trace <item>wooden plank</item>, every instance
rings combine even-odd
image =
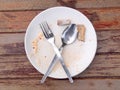
[[[24,47],[24,42],[23,44],[24,38],[24,34],[22,33],[19,33],[15,34],[0,34],[0,43],[1,41],[0,46],[0,55],[9,54],[25,54]]]
[[[4,11],[8,10],[6,11],[11,10],[13,11],[14,10],[29,10],[40,9],[44,9],[55,6],[57,5],[57,1],[55,0],[0,0],[0,10],[3,11]]]
[[[35,74],[35,77],[39,77],[40,75],[33,67],[27,59],[25,55],[23,56],[24,55],[16,56],[12,55],[14,56],[0,56],[0,63],[1,61],[0,68],[0,78],[20,78],[21,77],[22,78],[27,77],[31,78],[29,77],[34,77]]]
[[[24,37],[25,33],[13,33],[8,34],[0,34],[0,55],[6,55],[4,54],[10,55],[21,54],[25,54],[24,48],[24,44],[23,40],[24,42]],[[98,45],[97,51],[98,55],[100,53],[120,53],[120,41],[119,43],[120,39],[120,30],[108,30],[110,31],[106,30],[108,31],[97,31]]]
[[[120,0],[76,0],[77,2],[75,6],[77,8],[103,8],[116,7],[120,7]],[[74,0],[70,0],[72,1],[74,1]],[[69,0],[67,0],[69,1],[71,1]],[[66,0],[64,0],[64,1],[65,1]]]
[[[35,69],[30,63],[27,59],[25,55],[11,55],[9,56],[0,56],[0,79],[9,78],[19,78],[17,79],[22,78],[20,79],[29,78],[37,78],[41,79],[42,78],[42,74],[41,74],[36,70]],[[120,79],[120,71],[119,73],[120,67],[120,55],[105,54],[103,55],[96,55],[92,63],[85,71],[78,75],[79,76],[74,77],[75,79],[82,78],[80,79],[85,78],[95,78],[93,77],[97,78],[102,77],[100,78],[109,77],[107,76],[112,77],[119,77]]]
[[[0,32],[23,32],[24,31],[25,33],[25,29],[26,30],[28,25],[31,21],[33,18],[34,17],[41,11],[21,11],[19,12],[0,12]]]
[[[108,54],[104,54],[102,55],[96,55],[96,56],[93,61],[91,65],[89,66],[87,70],[82,73],[82,74],[77,76],[76,78],[79,77],[91,77],[95,76],[96,78],[99,77],[103,77],[101,76],[105,77],[109,77],[108,78],[112,76],[116,76],[119,77],[120,75],[119,71],[120,67],[120,63],[119,65],[120,61],[119,62],[120,57],[120,54],[116,55]]]
[[[44,9],[56,6],[62,6],[60,5],[65,6],[67,6],[75,8],[101,8],[116,7],[120,7],[120,0],[115,0],[117,1],[111,0],[34,0],[36,1],[32,0],[0,0],[0,11],[13,10],[11,11],[16,10],[31,10],[40,9]]]
[[[94,79],[80,80],[74,80],[76,81],[72,84],[71,84],[66,80],[50,80],[43,84],[41,84],[39,83],[39,79],[23,79],[25,80],[20,79],[12,80],[7,79],[5,80],[0,80],[0,86],[1,90],[27,90],[25,89],[30,90],[118,90],[120,89],[119,85],[120,87],[120,80],[118,79],[119,80],[113,79],[96,79],[98,80]]]
[[[114,0],[56,0],[58,1],[60,5],[67,6],[75,8],[102,8],[115,7],[120,7],[120,0],[112,1]]]
[[[95,10],[90,10],[92,11],[86,10],[79,10],[82,12],[88,17],[93,24],[93,26],[94,26],[96,30],[104,30],[102,29],[106,30],[115,29],[119,29],[120,27],[120,21],[116,20],[120,17],[120,9],[98,9],[100,10],[97,9]]]
[[[119,44],[120,38],[120,31],[118,30],[113,30],[115,31],[109,30],[111,31],[97,31],[97,35],[98,43],[97,53],[119,53],[120,51],[120,42]]]
[[[28,25],[33,18],[40,12],[42,11],[17,11],[15,12],[0,12],[0,32],[25,32],[25,29],[26,31]],[[104,30],[102,29],[106,30],[115,29],[120,29],[120,9],[93,9],[95,10],[83,9],[85,10],[77,9],[83,13],[90,19],[94,26],[96,30]]]

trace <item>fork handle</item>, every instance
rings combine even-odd
[[[52,44],[52,45],[54,49],[54,51],[55,51],[57,56],[55,56],[53,61],[51,62],[56,62],[56,58],[58,58],[60,62],[61,63],[63,68],[66,73],[66,75],[67,75],[70,82],[71,83],[73,83],[73,80],[70,73],[65,64],[63,58],[60,53],[58,49],[55,44]],[[55,65],[51,66],[50,64],[51,69],[50,67],[49,71],[47,70],[46,74],[44,76],[41,81],[41,83],[45,83],[44,82],[47,76],[50,72],[52,69],[52,67]],[[61,50],[62,52],[62,48],[61,46]]]
[[[41,83],[44,83],[47,77],[51,72],[53,68],[58,60],[57,55],[55,55],[47,70],[43,77],[42,76]],[[60,53],[61,53],[63,49],[62,45],[59,49]]]

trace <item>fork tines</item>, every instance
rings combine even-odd
[[[47,22],[45,21],[43,22],[40,24],[39,24],[41,29],[43,33],[46,38],[53,36],[53,34]]]

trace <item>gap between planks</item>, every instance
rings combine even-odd
[[[110,80],[120,80],[120,76],[92,76],[86,77],[88,76],[82,77],[78,77],[74,76],[73,79],[76,80],[94,80],[92,79],[96,80],[100,80],[98,79],[103,80],[107,79]],[[43,74],[42,76],[41,74],[40,77],[12,77],[6,78],[8,77],[4,78],[0,78],[0,80],[22,80],[20,79],[25,80],[38,80],[42,79]],[[68,78],[66,79],[56,79],[48,77],[47,78],[46,80],[48,81],[49,80],[68,80]]]

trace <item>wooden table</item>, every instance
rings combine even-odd
[[[120,0],[0,0],[0,90],[66,90],[116,90],[120,90]],[[67,6],[75,8],[83,13],[90,19],[94,26],[96,30],[98,39],[98,46],[96,55],[91,65],[82,73],[74,78],[74,84],[70,84],[67,79],[65,80],[59,80],[48,78],[46,83],[44,84],[40,84],[39,81],[42,77],[42,73],[41,75],[37,70],[35,70],[26,57],[24,49],[24,37],[26,29],[31,20],[39,13],[45,9],[55,6],[59,6],[62,5]]]

